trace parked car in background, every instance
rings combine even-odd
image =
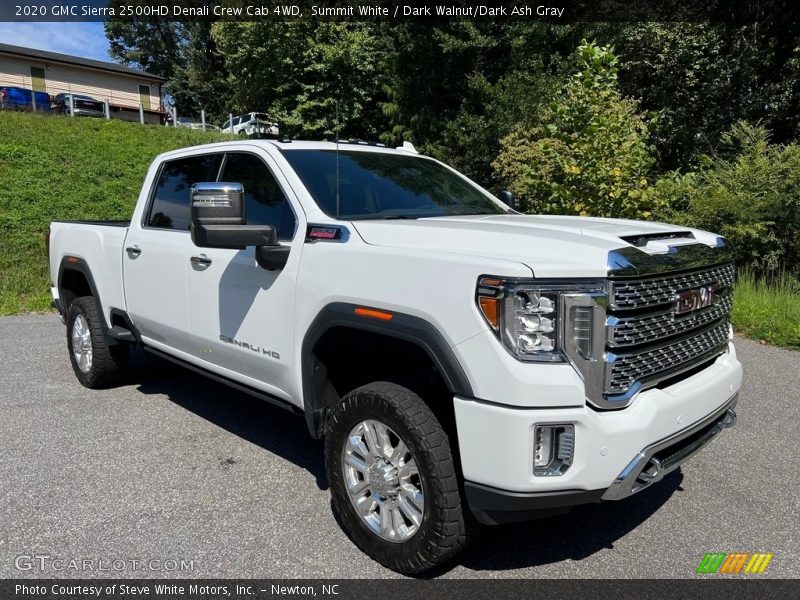
[[[265,113],[252,112],[244,115],[237,116],[232,119],[225,122],[220,129],[224,132],[245,136],[270,136],[277,137],[279,133],[279,129],[277,125],[270,116]]]
[[[205,128],[205,130],[220,131],[220,128],[209,123],[203,125],[202,122],[198,122],[195,118],[183,116],[184,117],[178,117],[176,127],[185,127],[185,128],[201,130]],[[172,119],[168,117],[164,126],[173,126]]]
[[[105,117],[105,103],[89,96],[77,94],[59,93],[54,99],[52,109],[59,114],[74,116]]]
[[[0,90],[0,109],[7,110],[34,110],[45,112],[49,112],[51,108],[50,96],[44,92],[32,92],[32,90],[16,87],[2,87]]]
[[[200,122],[197,121],[192,118],[178,117],[178,127],[186,127],[192,129],[201,130],[205,129],[206,130],[220,131],[220,127],[207,123],[204,125]],[[182,119],[187,119],[186,121],[182,122]]]
[[[165,126],[190,127],[196,124],[198,125],[194,118],[186,116],[182,116],[177,118],[177,122],[173,123],[172,117],[167,117],[165,124]]]

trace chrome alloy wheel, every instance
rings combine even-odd
[[[421,479],[416,462],[407,446],[393,430],[376,420],[365,420],[351,430],[343,449],[342,458],[345,483],[351,501],[360,517],[371,530],[385,540],[392,542],[403,542],[414,536],[419,529],[424,515],[424,499]]]
[[[75,360],[78,366],[83,373],[88,373],[92,367],[92,344],[91,335],[87,320],[82,314],[78,314],[73,322],[71,342],[72,340],[72,348]]]

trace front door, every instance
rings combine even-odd
[[[188,274],[189,289],[188,298],[190,325],[195,338],[193,352],[196,357],[212,363],[220,374],[234,377],[244,383],[285,399],[292,398],[292,362],[294,350],[294,301],[296,276],[304,239],[304,218],[287,185],[269,157],[246,152],[231,152],[226,154],[219,181],[242,183],[245,194],[245,209],[248,224],[269,224],[277,229],[280,242],[292,247],[287,266],[279,271],[267,271],[257,265],[253,246],[242,250],[199,248],[190,243],[193,261]]]
[[[141,223],[133,223],[126,239],[123,261],[127,310],[138,330],[147,341],[162,350],[188,352],[191,338],[187,302],[187,280],[192,246],[189,233],[190,211],[190,189],[193,183],[216,180],[223,154],[208,154],[177,159],[163,163],[157,178],[148,207]]]

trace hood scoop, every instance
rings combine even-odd
[[[677,231],[675,232],[661,232],[621,236],[619,238],[641,250],[651,254],[669,253],[673,247],[699,243],[691,231]]]

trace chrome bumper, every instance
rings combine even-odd
[[[739,394],[735,394],[723,406],[707,417],[691,426],[641,450],[618,476],[602,496],[601,500],[618,500],[630,496],[659,481],[698,452],[724,429],[731,427],[735,424],[737,416],[734,410]]]

